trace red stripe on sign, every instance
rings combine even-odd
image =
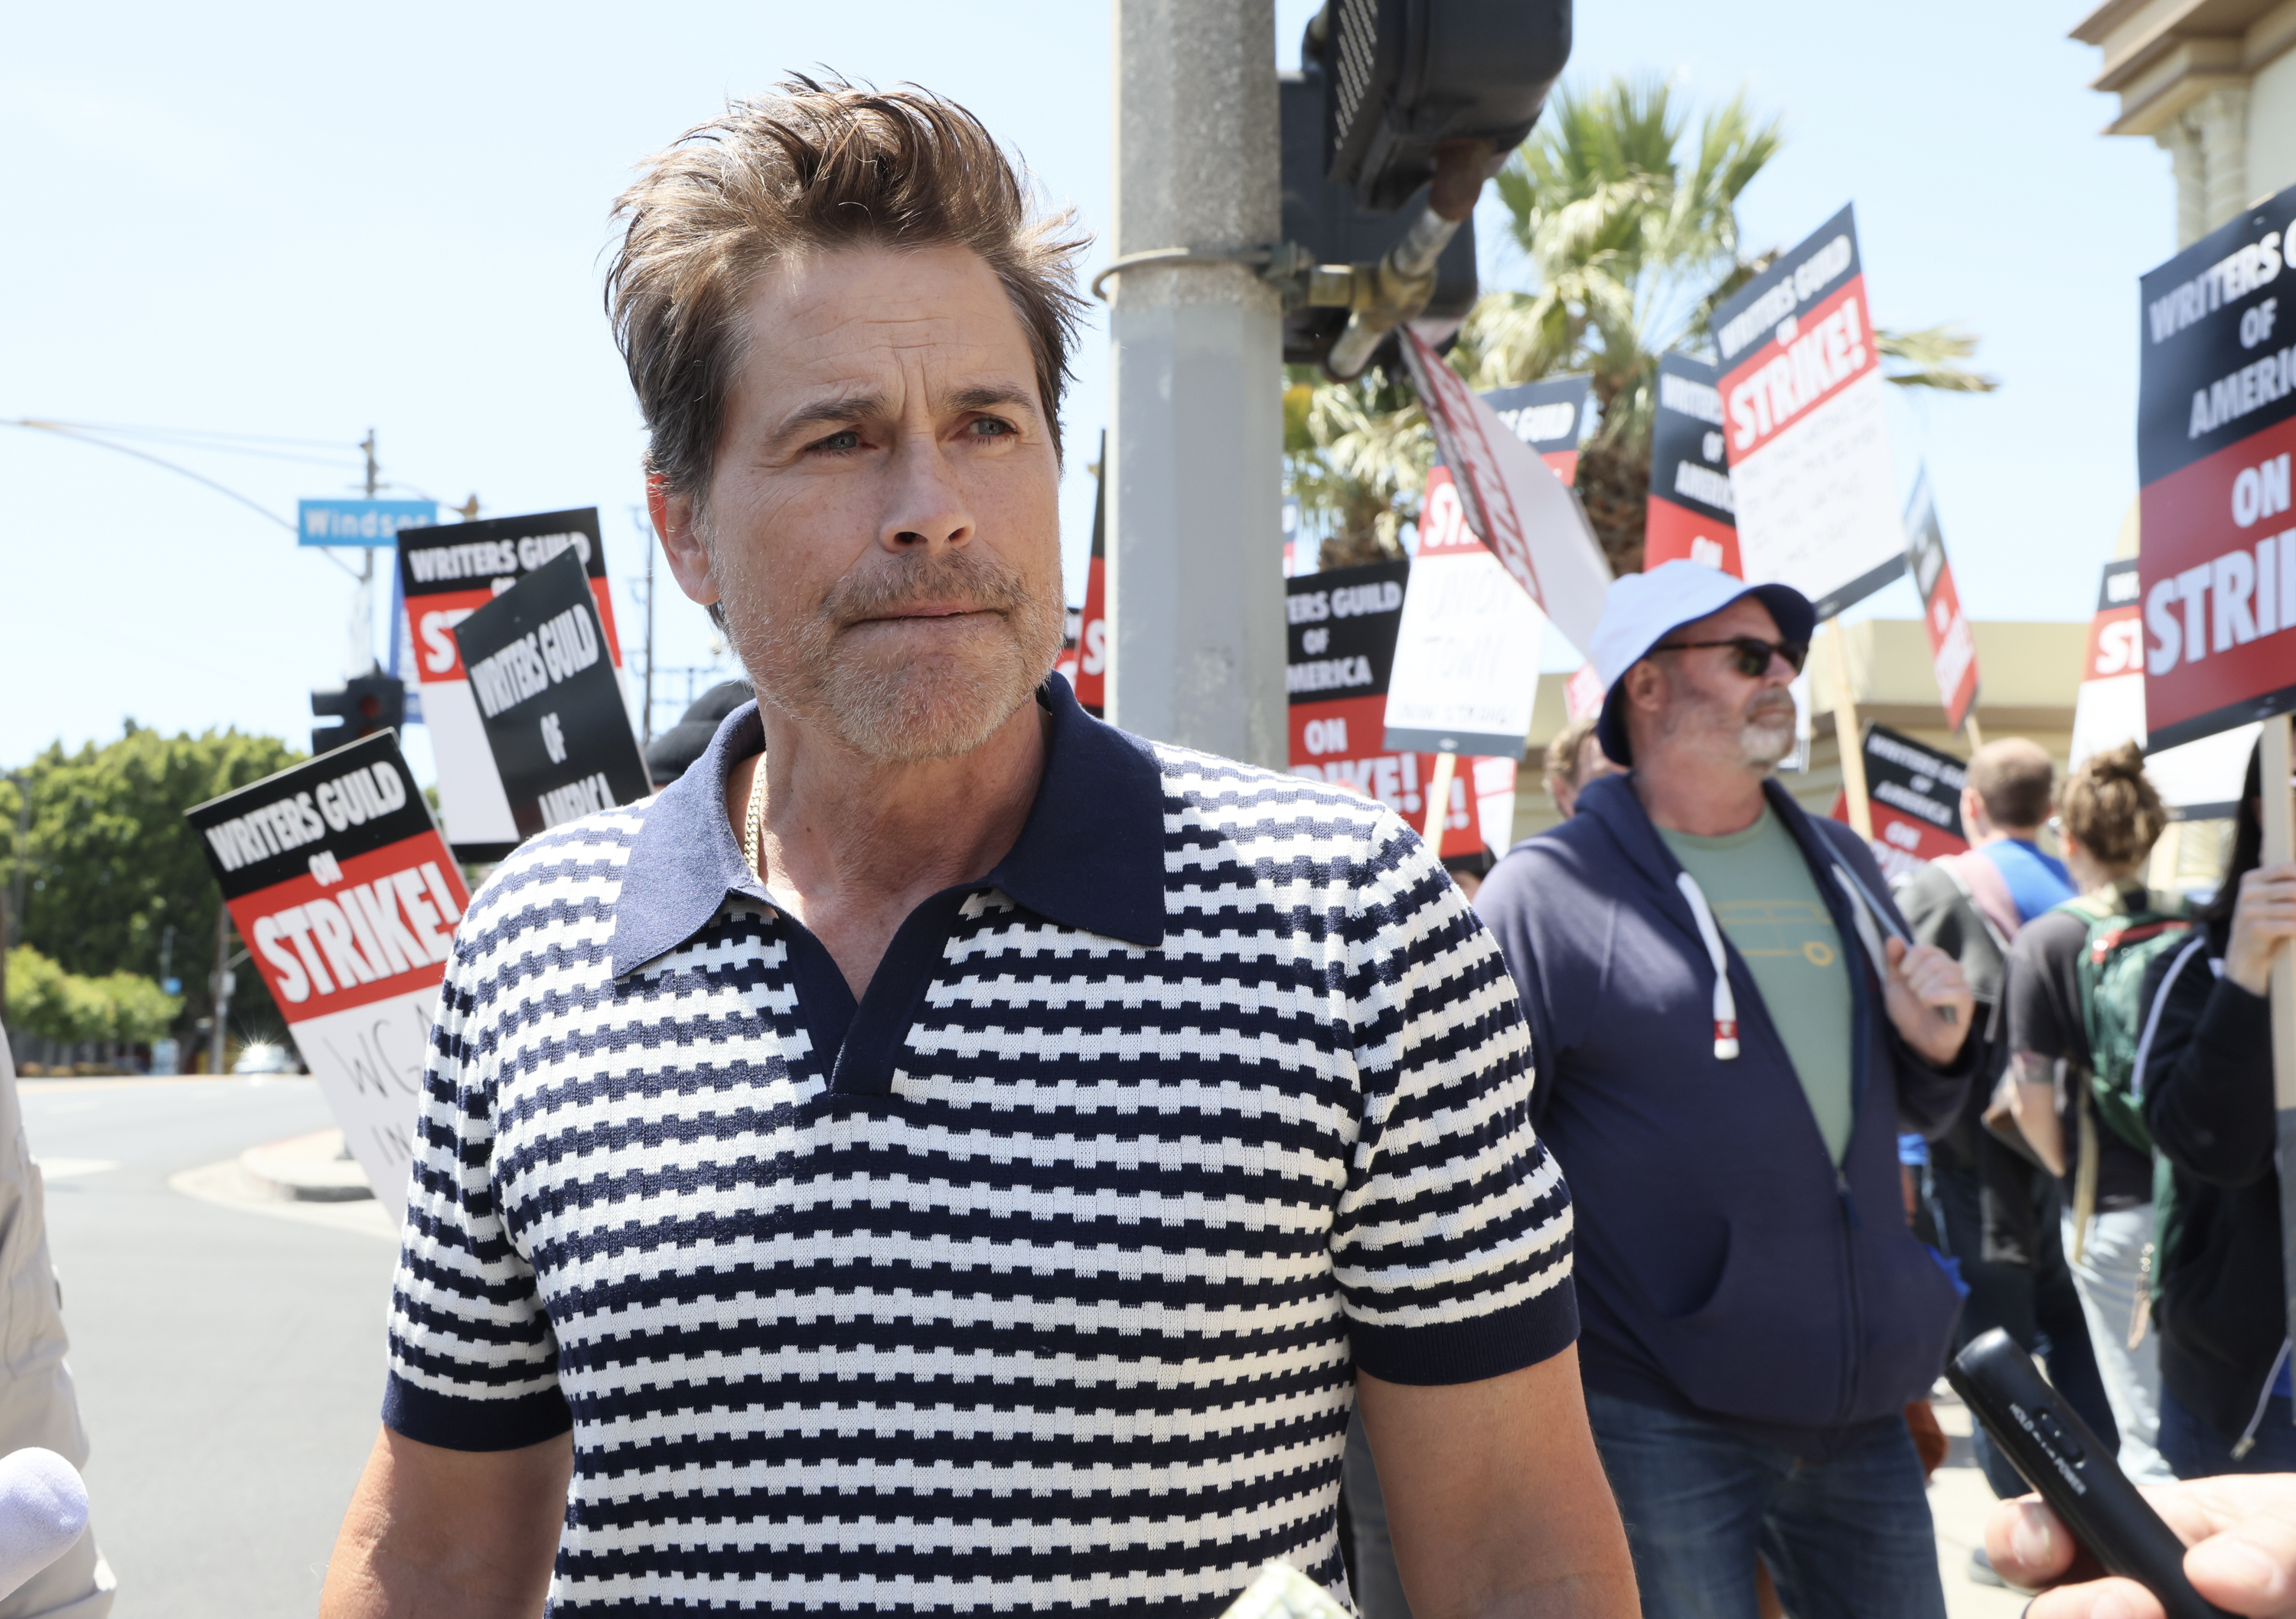
[[[1735,527],[1710,518],[1653,494],[1647,498],[1644,569],[1648,570],[1671,560],[1692,560],[1735,576],[1743,576]]]
[[[448,850],[436,834],[423,834],[336,863],[324,853],[313,858],[311,872],[230,901],[230,913],[287,1022],[294,1023],[431,988],[441,980],[455,924],[469,899]]]
[[[407,597],[405,604],[415,656],[417,678],[423,683],[435,684],[463,681],[468,678],[453,630],[472,612],[495,598],[492,588],[482,587]],[[621,662],[607,579],[589,579],[611,660],[618,669]]]
[[[1862,275],[1854,277],[1820,304],[1781,321],[1770,341],[1750,350],[1721,382],[1732,463],[1742,461],[1848,385],[1880,365],[1866,317]]]
[[[2291,464],[2296,460],[2296,419],[2283,421],[2143,487],[2140,493],[2143,546],[2138,557],[2148,728],[2155,736],[2172,727],[2276,693],[2296,682],[2296,498]],[[2224,728],[2256,716],[2235,711],[2224,716]]]

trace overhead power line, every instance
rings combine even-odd
[[[149,452],[99,435],[105,430],[46,419],[29,418],[0,421],[0,425],[47,432],[129,456],[188,478],[241,505],[292,534],[299,533],[296,522],[272,511],[255,499],[206,475]],[[328,560],[353,578],[360,577],[330,550],[322,549]]]

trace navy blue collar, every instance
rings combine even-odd
[[[1043,778],[1019,839],[997,867],[969,889],[998,889],[1028,910],[1059,925],[1153,949],[1161,945],[1165,927],[1162,772],[1145,744],[1084,713],[1064,679],[1054,674],[1037,694],[1052,720]],[[701,757],[648,807],[612,909],[611,967],[617,978],[685,943],[714,917],[729,892],[775,903],[741,851],[726,810],[727,775],[763,746],[762,726],[754,700],[726,716]]]

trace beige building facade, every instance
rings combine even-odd
[[[2099,48],[2102,62],[2091,87],[2118,95],[2120,111],[2104,134],[2152,139],[2169,153],[2176,185],[2177,246],[2182,249],[2234,217],[2251,202],[2296,185],[2296,0],[2110,0],[2073,28],[2071,37]]]

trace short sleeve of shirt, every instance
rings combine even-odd
[[[2010,1035],[2013,1051],[2031,1052],[2049,1059],[2069,1058],[2086,1065],[2088,1059],[2087,1036],[2079,1013],[2077,957],[2087,938],[2087,925],[2077,915],[2056,913],[2040,916],[2021,931],[2013,945],[2007,989]]]
[[[1388,1381],[1424,1386],[1498,1377],[1554,1356],[1576,1340],[1578,1320],[1570,1281],[1571,1208],[1561,1171],[1531,1125],[1532,1051],[1515,987],[1491,935],[1422,843],[1392,816],[1382,816],[1359,880],[1347,954],[1356,1060],[1362,1087],[1362,1127],[1331,1241],[1357,1367]]]
[[[570,1414],[558,1384],[555,1338],[537,1296],[535,1272],[511,1240],[494,1192],[495,1100],[484,1062],[470,1039],[485,1001],[480,972],[463,941],[480,931],[466,925],[443,982],[414,1143],[403,1245],[391,1294],[384,1424],[417,1442],[460,1451],[499,1451],[537,1443],[571,1428]]]

